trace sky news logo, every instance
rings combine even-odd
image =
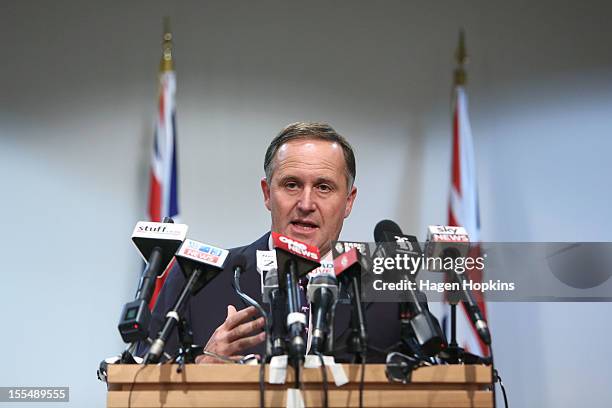
[[[466,228],[455,226],[429,226],[429,240],[435,242],[469,242],[469,237],[465,229]]]

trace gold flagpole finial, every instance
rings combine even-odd
[[[466,75],[465,66],[468,60],[468,57],[465,45],[465,34],[463,29],[460,29],[458,46],[455,55],[457,66],[454,72],[454,82],[455,86],[459,86],[464,85],[467,81]]]
[[[162,48],[162,55],[160,65],[160,72],[173,71],[173,61],[172,54],[173,48],[172,37],[172,33],[170,27],[170,17],[164,17],[164,30]]]

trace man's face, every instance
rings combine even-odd
[[[305,139],[291,141],[282,145],[277,152],[272,164],[273,172],[270,180],[262,179],[261,184],[266,207],[271,211],[273,231],[318,247],[322,256],[330,250],[330,241],[337,240],[344,220],[350,214],[356,194],[356,187],[348,190],[343,150],[339,144],[326,141]]]

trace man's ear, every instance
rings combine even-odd
[[[357,191],[357,187],[353,186],[347,198],[347,201],[345,209],[344,218],[347,218],[350,214],[352,210],[353,204],[356,197]]]
[[[269,211],[271,211],[269,201],[270,203],[270,186],[269,186],[266,177],[262,178],[260,183],[264,199],[264,203],[266,207]]]

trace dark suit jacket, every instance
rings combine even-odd
[[[227,314],[227,305],[232,304],[239,310],[245,306],[233,289],[233,273],[234,263],[238,254],[243,254],[246,260],[245,270],[241,277],[241,289],[251,297],[261,303],[260,277],[256,267],[256,250],[268,250],[269,232],[250,245],[231,249],[225,264],[224,270],[205,287],[192,297],[183,315],[189,322],[193,332],[195,344],[205,345],[217,327],[223,323]],[[397,303],[374,303],[368,305],[365,313],[368,332],[368,343],[371,347],[368,353],[368,362],[383,362],[386,353],[383,351],[394,345],[399,339],[399,328]],[[150,337],[154,340],[165,321],[165,315],[173,306],[185,283],[185,277],[177,264],[169,271],[169,275],[161,291],[154,309],[150,329]],[[336,309],[335,327],[336,347],[342,350],[347,337],[350,318],[350,306],[339,304]],[[175,354],[178,348],[178,335],[175,330],[166,345],[165,351],[171,355]],[[256,353],[263,354],[263,345],[251,350],[246,350],[243,354]],[[136,354],[143,355],[148,346],[140,345]],[[337,355],[342,360],[346,360],[350,357],[341,350]]]

